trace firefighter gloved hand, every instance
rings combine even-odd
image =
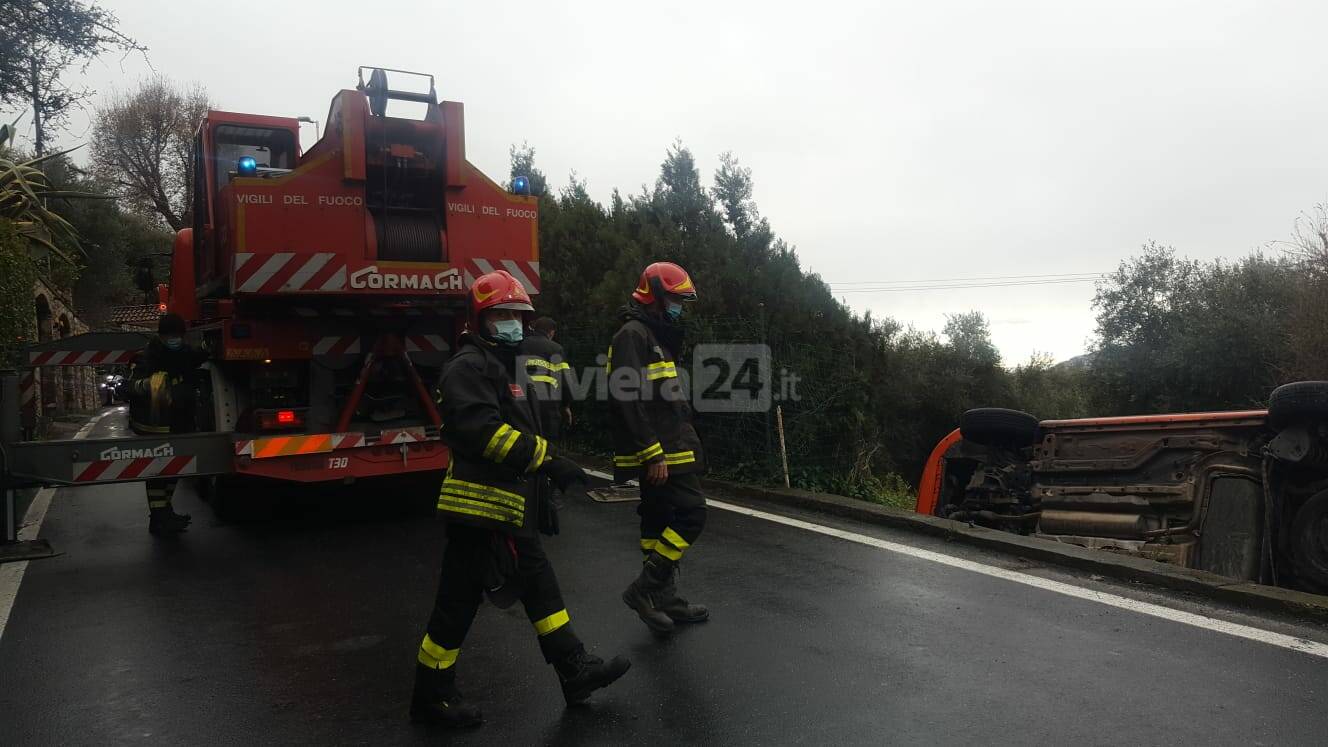
[[[557,507],[549,491],[546,490],[542,492],[539,508],[538,529],[541,534],[552,536],[559,534],[560,526]]]
[[[539,471],[545,475],[564,493],[572,493],[577,491],[575,484],[580,483],[579,490],[583,492],[588,481],[588,477],[583,469],[573,461],[564,457],[555,457],[540,467]]]

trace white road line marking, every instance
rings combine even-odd
[[[17,561],[0,565],[0,640],[3,640],[4,631],[29,561]],[[18,533],[18,540],[23,541],[36,538],[55,490],[54,488],[42,488],[35,496],[27,510]]]
[[[20,561],[10,563],[0,564],[0,641],[3,636],[29,561]],[[18,540],[25,541],[37,538],[52,498],[57,489],[47,487],[39,490],[25,513],[18,534]],[[75,435],[74,439],[85,439],[105,415],[120,409],[104,411],[90,419]]]
[[[614,476],[600,471],[587,469],[586,473],[593,476],[613,482]],[[639,485],[638,481],[634,480],[629,480],[626,484],[633,486]]]
[[[975,562],[932,551],[745,507],[707,499],[708,506],[757,518],[985,575],[1068,596],[1187,625],[1275,646],[1328,659],[1328,646],[1322,643],[1163,606]],[[599,477],[603,473],[589,472]]]

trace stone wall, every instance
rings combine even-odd
[[[95,370],[89,366],[47,366],[36,371],[38,415],[48,418],[78,412],[94,411],[100,407]],[[32,340],[44,342],[87,332],[89,327],[76,315],[70,296],[51,287],[40,278],[33,288],[33,301],[36,311]]]

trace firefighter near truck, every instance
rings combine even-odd
[[[333,96],[322,137],[302,153],[297,118],[219,111],[208,111],[193,142],[194,224],[177,232],[162,310],[185,318],[189,345],[209,352],[194,378],[197,433],[96,441],[34,443],[19,441],[17,424],[5,423],[7,484],[75,485],[170,477],[310,483],[345,482],[406,473],[442,474],[450,460],[442,441],[434,388],[464,323],[466,292],[477,277],[503,269],[533,294],[539,293],[538,203],[523,177],[505,189],[467,161],[463,104],[437,100],[433,76],[362,66],[357,86]],[[128,363],[149,339],[134,333],[90,333],[32,347],[30,366]],[[5,421],[22,420],[15,380],[6,380]],[[398,107],[423,114],[410,118],[388,113]]]
[[[1328,381],[1288,383],[1272,391],[1267,410],[1173,414],[1040,421],[1028,413],[998,408],[979,408],[964,413],[959,426],[934,448],[921,476],[916,512],[1010,532],[1170,563],[1242,580],[1328,594]]]

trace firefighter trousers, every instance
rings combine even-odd
[[[150,479],[145,481],[147,500],[150,511],[165,510],[172,511],[172,498],[178,482],[177,478],[166,478],[164,479]]]
[[[435,603],[418,656],[419,663],[434,669],[448,669],[454,664],[483,597],[494,544],[494,531],[452,523],[448,527],[448,540],[444,555]],[[515,552],[516,577],[508,582],[520,583],[520,599],[537,636],[542,654],[547,662],[562,660],[582,646],[572,628],[553,569],[538,538],[503,538],[505,545]]]
[[[652,552],[657,552],[671,560],[678,562],[686,551],[701,535],[706,520],[706,507],[698,473],[671,475],[663,485],[651,485],[642,480],[640,490],[641,501],[637,509],[640,521],[641,551],[647,556]]]

